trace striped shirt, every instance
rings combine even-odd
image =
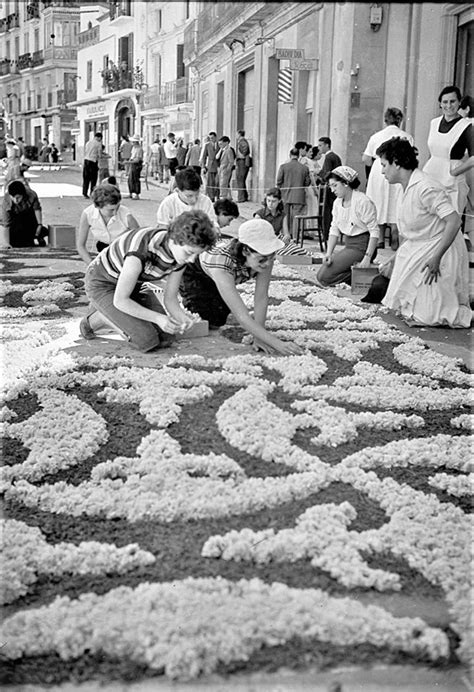
[[[117,238],[106,248],[99,253],[98,258],[108,275],[117,280],[123,267],[125,259],[130,256],[138,257],[142,263],[142,271],[138,278],[138,282],[151,281],[156,281],[174,271],[182,269],[185,265],[177,263],[170,250],[168,230],[159,231],[155,228],[146,228],[128,231]]]
[[[235,257],[229,252],[229,247],[233,240],[228,240],[217,244],[215,247],[208,251],[201,253],[195,261],[199,264],[204,272],[212,278],[213,271],[217,269],[226,271],[232,276],[236,285],[243,283],[253,278],[252,272],[250,268],[238,263]]]

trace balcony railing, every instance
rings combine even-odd
[[[113,66],[115,67],[108,68],[102,71],[103,87],[106,93],[113,92],[128,88],[133,88],[133,71],[126,68],[120,68]]]
[[[119,17],[124,16],[131,16],[131,0],[110,0],[109,7],[110,17],[111,21]]]
[[[40,65],[44,63],[44,57],[43,50],[38,50],[40,51],[35,51],[32,55],[32,66],[34,67],[38,65]]]
[[[79,33],[78,37],[79,43],[79,48],[83,48],[97,44],[99,42],[100,34],[99,26],[95,26],[91,28]]]
[[[12,13],[6,17],[6,26],[7,30],[14,29],[12,28],[17,28],[20,26],[19,19],[19,14],[17,13]]]
[[[18,58],[18,66],[19,70],[21,70],[29,68],[33,66],[32,61],[32,57],[31,53],[27,53],[20,55]]]
[[[77,94],[76,90],[68,89],[66,90],[62,89],[57,92],[57,105],[61,107],[65,108],[67,103],[71,102],[76,100]]]
[[[32,0],[34,1],[28,3],[26,9],[26,19],[29,20],[37,18],[39,18],[39,0]]]
[[[77,59],[77,47],[73,46],[50,46],[44,50],[44,57],[45,61],[52,60],[57,61],[55,60],[76,61]]]
[[[0,62],[0,76],[3,76],[11,73],[11,63],[9,59],[5,59],[1,61]]]
[[[192,100],[192,90],[190,82],[187,78],[182,78],[166,83],[161,87],[150,87],[143,95],[143,109],[154,109],[167,107],[188,102]]]

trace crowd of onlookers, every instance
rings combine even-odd
[[[249,200],[246,180],[253,162],[250,144],[243,130],[239,130],[233,147],[229,137],[210,132],[202,143],[198,138],[187,146],[171,132],[164,141],[157,138],[145,155],[140,136],[122,137],[119,158],[128,182],[129,199],[140,199],[142,166],[146,163],[149,175],[169,185],[168,194],[157,209],[156,227],[144,230],[130,209],[123,205],[117,179],[111,175],[100,132],[85,147],[83,171],[83,195],[92,201],[82,214],[77,232],[77,251],[87,265],[85,287],[92,306],[80,325],[83,337],[92,338],[105,327],[120,332],[134,347],[148,351],[168,343],[173,334],[192,327],[195,312],[217,329],[224,324],[230,311],[253,339],[255,346],[268,352],[297,353],[299,348],[275,338],[264,328],[273,259],[278,254],[298,254],[306,252],[295,241],[297,221],[302,217],[314,218],[324,241],[324,255],[315,279],[320,288],[351,282],[352,268],[368,269],[385,243],[387,229],[393,253],[387,261],[379,262],[379,273],[364,301],[381,302],[401,315],[408,324],[470,327],[472,313],[469,300],[467,249],[472,218],[472,187],[469,180],[473,170],[471,99],[463,99],[455,85],[443,88],[438,99],[442,114],[431,122],[428,143],[430,158],[421,171],[414,140],[401,126],[404,113],[396,107],[386,108],[383,128],[371,136],[361,158],[366,167],[367,191],[361,192],[359,174],[332,151],[330,137],[320,137],[315,147],[301,140],[290,149],[289,159],[279,166],[274,186],[264,193],[261,207],[238,229],[237,237],[225,240],[222,229],[240,214],[231,193],[236,192],[238,204]],[[3,207],[13,246],[43,245],[45,234],[39,201],[24,176],[26,163],[16,143],[8,142],[8,173]],[[246,307],[236,286],[255,278],[255,306],[252,314]]]

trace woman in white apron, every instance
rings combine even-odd
[[[443,115],[431,121],[429,134],[427,142],[431,157],[425,165],[423,171],[432,178],[440,182],[445,189],[455,210],[461,215],[465,209],[469,190],[466,178],[466,172],[473,167],[474,159],[472,148],[472,125],[468,118],[463,118],[458,112],[460,106],[461,96],[460,90],[454,86],[447,86],[441,92],[438,99]]]

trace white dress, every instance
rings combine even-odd
[[[413,146],[413,139],[411,135],[392,124],[375,133],[369,139],[364,154],[375,159],[370,171],[367,185],[366,194],[375,204],[377,211],[377,222],[379,225],[396,223],[397,208],[402,188],[400,184],[389,184],[383,175],[380,159],[375,152],[381,144],[393,137],[401,137],[407,139]]]
[[[446,190],[454,208],[459,214],[463,213],[466,205],[469,189],[465,174],[451,176],[452,167],[459,165],[460,161],[450,161],[451,150],[463,132],[470,124],[470,119],[462,118],[446,133],[439,133],[438,128],[443,116],[431,120],[429,135],[427,142],[431,157],[422,170],[432,178],[439,181]]]
[[[395,257],[394,265],[387,292],[382,302],[385,306],[398,312],[404,317],[418,324],[430,326],[470,327],[472,312],[469,305],[468,278],[468,254],[462,234],[458,232],[453,242],[441,258],[439,278],[430,284],[425,283],[426,272],[422,270],[428,259],[442,241],[445,228],[444,218],[454,211],[451,203],[442,185],[415,168],[401,198],[398,217],[398,225],[401,241]]]
[[[319,201],[318,194],[314,192],[315,186],[315,177],[321,169],[319,162],[305,156],[300,158],[300,162],[308,168],[311,180],[311,184],[306,189],[305,195],[306,199],[306,215],[317,216],[319,208]]]

